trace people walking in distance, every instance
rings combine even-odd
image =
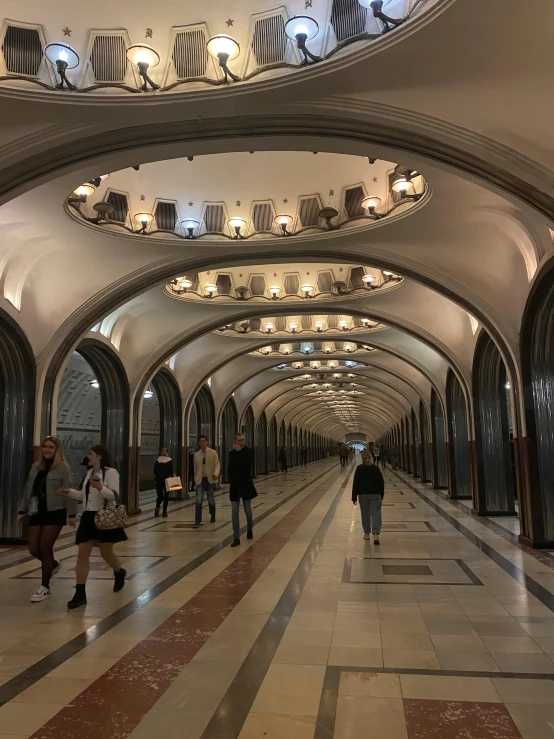
[[[381,444],[380,448],[379,461],[380,459],[381,468],[386,469],[387,455],[387,450],[385,446]]]
[[[44,601],[51,596],[50,583],[52,576],[58,572],[60,565],[55,559],[53,547],[66,521],[74,527],[77,508],[75,502],[65,500],[56,495],[60,487],[69,487],[71,478],[69,467],[64,456],[60,440],[56,437],[48,436],[42,442],[39,460],[32,466],[18,510],[17,522],[21,523],[27,515],[27,543],[30,554],[41,562],[41,583],[31,597],[33,603]]]
[[[378,466],[379,463],[380,451],[379,447],[376,443],[373,447],[372,452],[374,464]]]
[[[169,498],[169,491],[166,487],[166,480],[174,475],[174,468],[172,459],[168,454],[168,450],[163,448],[160,455],[154,464],[153,470],[154,474],[157,497],[155,511],[155,517],[159,517],[160,509],[163,502],[162,517],[168,517],[167,513]]]
[[[87,604],[86,583],[90,566],[90,556],[94,547],[98,546],[101,556],[114,573],[114,593],[122,590],[125,584],[126,571],[122,568],[118,558],[113,550],[114,543],[128,540],[124,528],[108,529],[97,529],[95,522],[95,514],[107,504],[114,504],[119,496],[119,474],[112,464],[109,452],[104,445],[99,444],[92,447],[88,457],[91,465],[80,489],[62,488],[57,492],[61,495],[67,495],[83,504],[83,511],[76,537],[78,548],[78,555],[76,569],[76,591],[72,600],[67,605],[70,610]]]
[[[354,477],[352,491],[352,501],[355,506],[359,500],[362,524],[364,532],[364,539],[369,540],[372,532],[374,545],[380,545],[379,537],[382,523],[381,510],[384,493],[384,479],[382,473],[374,463],[370,452],[364,450],[361,454],[362,464],[357,466]]]
[[[253,451],[245,445],[245,436],[239,433],[235,435],[234,448],[229,452],[228,463],[228,475],[230,486],[229,492],[232,508],[232,522],[234,539],[231,546],[235,547],[240,545],[240,524],[239,515],[240,501],[242,500],[243,506],[247,521],[247,539],[253,539],[253,524],[251,502],[258,495],[252,479]]]
[[[301,465],[303,466],[307,465],[307,449],[304,445],[301,449]]]
[[[281,466],[281,472],[287,473],[288,471],[287,456],[287,452],[285,447],[283,446],[280,450],[278,460]]]
[[[345,468],[348,457],[348,450],[346,446],[347,445],[341,444],[339,447],[339,454],[340,464],[341,468]]]
[[[200,449],[194,454],[194,475],[196,495],[195,518],[194,528],[200,527],[202,523],[202,512],[204,493],[206,493],[208,504],[211,524],[216,521],[216,510],[214,494],[215,486],[219,479],[220,471],[220,462],[216,451],[208,446],[208,438],[204,435],[199,436],[199,445]]]
[[[349,447],[348,450],[348,460],[349,462],[353,462],[354,460],[354,451],[353,447]]]
[[[395,471],[397,470],[398,466],[398,449],[396,446],[392,446],[389,451],[389,459],[391,466],[391,468]]]

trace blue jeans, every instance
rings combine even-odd
[[[232,519],[233,535],[235,539],[240,539],[240,522],[239,517],[240,501],[231,501],[232,507]],[[251,501],[243,498],[242,502],[247,521],[247,531],[251,531],[253,527]]]
[[[202,523],[202,508],[204,492],[206,492],[208,501],[209,511],[211,516],[215,516],[215,504],[214,495],[215,483],[210,483],[206,477],[203,477],[201,483],[196,486],[196,496],[195,519],[196,523]]]
[[[381,529],[382,521],[381,511],[382,501],[380,494],[360,494],[358,498],[361,513],[362,525],[365,534],[379,534]]]

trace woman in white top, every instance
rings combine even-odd
[[[78,557],[76,569],[76,593],[68,605],[69,610],[87,604],[86,591],[86,582],[89,571],[89,558],[94,547],[98,546],[103,560],[113,569],[115,578],[114,592],[118,592],[124,587],[126,574],[113,550],[113,543],[127,540],[127,536],[123,528],[104,530],[98,529],[95,524],[95,514],[106,505],[115,503],[119,492],[119,474],[112,466],[108,450],[102,445],[97,445],[91,448],[88,458],[91,466],[82,482],[80,490],[63,489],[59,492],[83,503],[83,511],[76,537],[78,548]]]

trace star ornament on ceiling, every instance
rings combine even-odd
[[[191,201],[188,202],[189,207],[192,207],[194,203]]]
[[[377,177],[373,177],[373,182],[376,183],[378,182],[378,178]]]
[[[234,25],[234,20],[229,18],[226,22],[227,27],[230,27]]]
[[[283,203],[286,204],[288,203],[288,199],[286,197],[284,200],[283,198]]]
[[[71,36],[72,30],[68,27],[66,26],[63,30],[62,28],[64,36]]]

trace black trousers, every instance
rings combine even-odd
[[[341,467],[346,467],[346,463],[347,457],[341,456],[340,457],[340,463]]]
[[[287,464],[285,463],[281,463],[281,472],[287,472],[288,470]]]
[[[163,502],[163,512],[166,514],[169,500],[169,492],[165,488],[165,480],[161,482],[156,482],[156,494],[157,492],[156,508],[160,508]]]

